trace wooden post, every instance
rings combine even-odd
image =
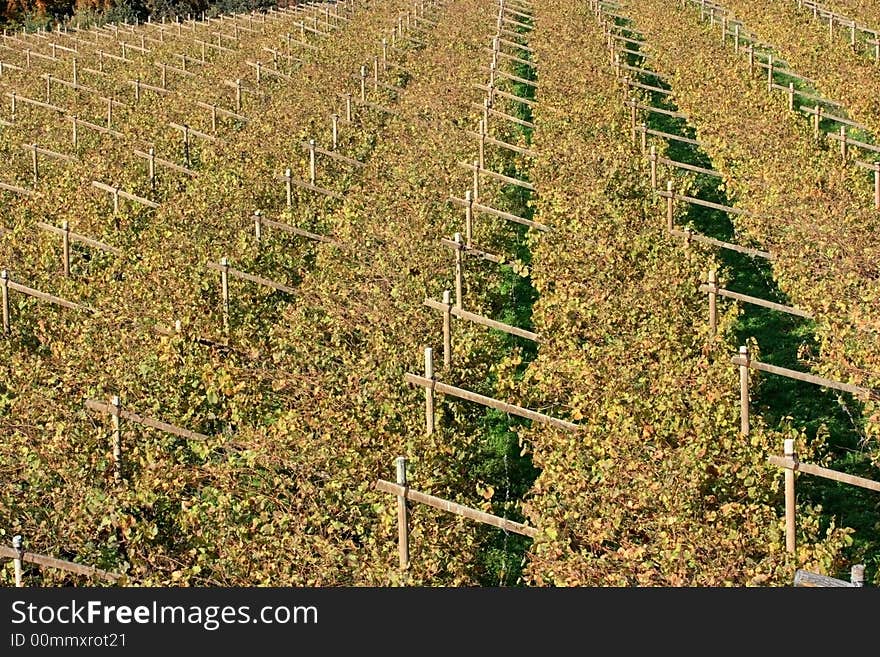
[[[822,114],[822,108],[818,103],[815,107],[814,122],[814,138],[818,141],[820,137],[821,118]]]
[[[139,102],[140,98],[140,80],[138,76],[135,81],[135,103]]]
[[[399,552],[399,564],[401,570],[407,570],[409,563],[408,528],[408,517],[407,503],[405,495],[397,496],[398,516]],[[401,486],[407,487],[407,459],[401,456],[396,458],[396,483]]]
[[[880,160],[874,162],[874,201],[875,209],[880,210]]]
[[[78,148],[78,140],[77,119],[77,115],[72,115],[72,139],[75,152]]]
[[[62,260],[64,276],[69,278],[70,274],[70,236],[69,223],[67,220],[63,220],[62,225]]]
[[[853,587],[864,587],[864,576],[865,566],[862,564],[856,564],[851,567],[851,571],[850,582]]]
[[[479,175],[480,168],[479,166],[479,162],[475,160],[473,163],[474,168],[473,183],[473,198],[475,201],[479,199],[480,182]]]
[[[37,144],[32,144],[32,161],[33,177],[34,185],[36,186],[38,182],[39,176],[38,153],[38,149]]]
[[[119,209],[119,188],[115,186],[113,193],[113,209],[114,215],[118,215]],[[118,224],[118,219],[117,222]]]
[[[485,142],[486,138],[485,125],[481,119],[479,122],[479,165],[481,169],[485,168]]]
[[[790,81],[789,85],[789,110],[794,112],[795,106],[795,102],[794,83]]]
[[[150,185],[152,190],[155,191],[156,184],[155,179],[155,152],[154,147],[150,147],[148,151],[148,174]]]
[[[739,24],[734,24],[734,39],[735,55],[739,53],[740,32],[740,28]]]
[[[114,464],[114,479],[116,483],[120,482],[122,478],[121,434],[120,425],[120,401],[119,397],[114,395],[110,399],[110,406],[112,429],[112,448]]]
[[[107,102],[107,120],[106,118],[107,123],[106,127],[109,128],[111,127],[112,119],[112,109],[113,99],[108,97]]]
[[[432,435],[434,431],[434,394],[432,385],[425,388],[425,399],[426,425],[427,435]],[[433,351],[431,347],[426,347],[424,353],[424,374],[425,378],[433,381],[434,377],[433,358]]]
[[[671,232],[674,227],[674,188],[672,180],[667,180],[667,190],[668,194],[667,201],[667,229]]]
[[[17,556],[13,558],[14,566],[15,587],[19,588],[24,587],[23,578],[23,539],[21,535],[15,535],[12,539],[12,548],[17,551]]]
[[[787,552],[794,554],[796,549],[796,508],[795,485],[795,474],[794,470],[790,468],[786,468],[784,472],[785,504],[786,548]],[[796,461],[797,457],[794,447],[794,439],[784,439],[784,453],[785,457]]]
[[[242,84],[241,79],[236,79],[236,111],[240,112],[242,108]]]
[[[448,369],[451,365],[451,354],[452,350],[451,343],[451,311],[452,307],[451,298],[451,291],[445,290],[442,297],[445,307],[443,317],[443,332],[444,354],[444,366]]]
[[[466,203],[465,210],[465,244],[469,249],[472,245],[473,221],[473,198],[471,190],[467,190],[465,193],[465,199]]]
[[[754,48],[752,43],[748,43],[748,48],[749,75],[749,76],[754,78],[754,70],[755,66],[754,65],[755,61],[754,54]]]
[[[217,130],[217,108],[215,104],[211,104],[211,118],[212,134],[216,134]]]
[[[832,15],[829,15],[829,28],[828,33],[829,39],[829,43],[832,43],[834,34],[833,35],[834,19],[833,13]]]
[[[9,334],[11,330],[10,325],[10,312],[9,299],[8,276],[8,271],[4,269],[0,271],[0,296],[2,296],[2,324],[2,329],[5,334]]]
[[[308,143],[309,151],[309,169],[310,181],[312,185],[316,185],[316,163],[315,140],[311,138]]]
[[[332,127],[332,149],[336,150],[338,146],[338,122],[339,116],[335,113],[331,115]]]
[[[382,52],[383,72],[387,70],[387,40],[383,37],[381,41],[382,45]]]
[[[164,62],[161,66],[161,85],[163,89],[167,87],[167,66]]]
[[[346,102],[346,119],[348,123],[352,123],[352,109],[351,94],[347,93],[345,94]]]
[[[462,309],[463,268],[463,255],[461,235],[460,233],[455,233],[454,240],[456,244],[455,253],[455,282],[456,308]]]
[[[189,128],[187,124],[183,124],[183,135],[184,155],[185,165],[188,169],[190,166],[190,149]]]
[[[51,75],[47,75],[46,80],[46,102],[51,104],[51,79],[52,79]]]
[[[378,92],[379,72],[378,61],[378,57],[374,56],[373,61],[373,73],[374,93]]]
[[[650,176],[652,192],[656,192],[657,186],[657,158],[656,147],[653,143],[650,147],[649,155],[650,167]]]
[[[629,102],[631,111],[630,113],[631,135],[633,144],[636,144],[637,140],[637,123],[636,102],[635,98],[631,96]]]
[[[11,94],[11,121],[15,122],[16,108],[16,93],[14,90]]]
[[[360,91],[361,101],[364,102],[366,101],[366,67],[362,65],[360,68]]]
[[[840,150],[841,156],[844,162],[847,160],[848,154],[847,134],[845,125],[841,125],[839,130],[840,138]]]
[[[767,68],[768,74],[767,79],[768,93],[772,92],[773,76],[773,70],[774,72],[773,63],[773,57],[771,53],[768,56],[768,70]]]
[[[254,210],[255,233],[255,237],[258,247],[261,241],[262,229],[261,210]]]
[[[644,122],[640,124],[639,129],[641,136],[641,151],[643,155],[647,148],[647,126]]]
[[[711,269],[708,273],[708,279],[709,315],[710,335],[714,338],[717,328],[717,300],[716,296],[717,284],[717,277],[715,269]]]
[[[223,327],[224,333],[228,333],[229,327],[229,298],[228,275],[228,268],[229,270],[228,260],[226,257],[222,257],[220,261],[221,268],[221,291],[223,311]]]
[[[743,436],[748,436],[750,431],[749,418],[749,369],[748,365],[749,359],[749,351],[747,346],[740,346],[739,351],[740,356],[744,358],[744,364],[739,366],[740,380],[740,397],[741,419],[741,432]]]
[[[258,86],[260,85],[261,81],[261,63],[258,59],[255,63],[256,65],[256,82]]]
[[[72,60],[72,80],[74,85],[78,85],[78,72],[77,59],[75,56]]]
[[[722,15],[721,26],[721,41],[722,45],[726,45],[727,28],[728,30],[727,23],[727,17]]]
[[[291,169],[287,168],[285,171],[286,189],[286,204],[289,209],[292,205],[292,184]]]

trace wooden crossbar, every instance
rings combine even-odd
[[[486,317],[467,311],[457,307],[453,304],[445,304],[426,297],[423,304],[437,310],[448,311],[454,316],[494,329],[513,335],[537,342],[539,341],[537,334],[533,332],[490,319]]]
[[[431,379],[409,373],[405,373],[404,380],[408,383],[430,389],[436,392],[453,396],[487,406],[506,413],[530,419],[534,421],[569,430],[578,430],[578,425],[567,421],[551,417],[535,411],[501,401]]]
[[[537,536],[538,532],[535,528],[496,516],[440,498],[413,490],[408,487],[383,480],[377,480],[375,484],[376,490],[387,493],[429,506],[479,522],[497,527],[501,529],[533,538]]]
[[[20,559],[24,562],[58,569],[76,574],[99,578],[116,583],[123,579],[123,575],[48,556],[25,551],[20,552],[7,546],[0,546],[0,557],[11,559]]]
[[[272,288],[276,290],[290,294],[295,294],[296,290],[287,286],[275,282],[269,279],[257,276],[229,267],[225,267],[217,263],[209,262],[207,267],[220,271],[225,271],[231,276],[252,282],[261,285]]]

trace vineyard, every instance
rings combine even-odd
[[[0,41],[0,300],[3,309],[0,342],[0,581],[6,586],[787,586],[816,580],[854,586],[880,581],[880,254],[875,237],[880,227],[880,12],[857,1],[709,0],[339,0],[237,14],[4,33]]]

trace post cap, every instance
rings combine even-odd
[[[794,439],[784,439],[784,455],[792,455],[795,453],[794,448]]]
[[[12,544],[13,548],[17,550],[21,550],[23,546],[23,537],[20,535],[15,535],[12,539]]]
[[[120,399],[118,395],[114,395],[110,397],[110,401],[111,405],[115,406],[119,406],[120,402]]]

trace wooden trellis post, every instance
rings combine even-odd
[[[425,399],[426,429],[427,435],[433,435],[435,425],[434,404],[434,392],[430,385],[425,388]],[[424,353],[424,375],[426,379],[434,381],[433,351],[431,347],[426,347]]]
[[[120,421],[120,398],[115,395],[110,398],[110,408],[112,428],[112,446],[114,465],[114,479],[116,483],[121,482],[122,476],[121,436]]]
[[[352,105],[351,94],[347,93],[345,94],[346,104],[346,122],[351,123],[353,119],[352,112]]]
[[[408,514],[407,503],[405,495],[397,496],[398,513],[399,555],[399,564],[401,570],[406,570],[409,566],[408,525]],[[396,483],[401,486],[407,487],[407,459],[401,456],[396,458]]]
[[[880,210],[880,161],[874,161],[874,201],[875,209]]]
[[[236,91],[236,111],[240,112],[242,108],[242,83],[241,79],[236,79],[235,83]]]
[[[155,192],[156,185],[155,164],[155,151],[153,146],[148,149],[148,176],[151,188],[151,190]]]
[[[786,468],[784,472],[785,506],[786,546],[787,552],[794,554],[796,550],[796,504],[795,481],[795,471],[791,468]],[[784,454],[786,458],[796,461],[797,457],[794,447],[794,439],[784,439]]]
[[[382,55],[383,71],[387,71],[387,42],[386,38],[382,38],[381,42],[382,44]]]
[[[657,185],[657,158],[656,147],[653,143],[650,147],[649,155],[650,169],[650,176],[652,192],[656,193]]]
[[[671,232],[674,228],[674,185],[672,180],[667,180],[667,190],[668,194],[667,199],[667,229]]]
[[[741,420],[741,432],[743,436],[748,436],[750,431],[749,404],[749,350],[747,346],[740,346],[739,351],[739,355],[745,360],[740,366],[740,398]]]
[[[286,204],[289,209],[292,205],[292,176],[291,169],[287,168],[284,175],[285,179],[286,187]]]
[[[260,210],[254,210],[255,234],[255,238],[259,247],[261,241],[262,231],[262,216]]]
[[[473,169],[474,173],[473,178],[473,198],[475,201],[479,199],[480,182],[479,175],[480,170],[479,163],[476,159],[473,163]]]
[[[338,122],[339,116],[335,113],[331,115],[332,131],[332,149],[336,150],[338,146]]]
[[[13,558],[14,566],[15,587],[19,588],[24,587],[23,578],[23,539],[21,535],[15,535],[12,539],[12,547],[17,552],[17,556]]]
[[[752,43],[748,43],[748,52],[749,74],[750,77],[754,77],[755,60],[754,53],[754,48]]]
[[[78,149],[78,136],[77,115],[73,114],[71,118],[72,118],[72,138],[74,150],[77,151]]]
[[[8,271],[4,269],[0,271],[0,294],[2,294],[2,326],[4,334],[9,334],[11,330],[10,327],[9,291],[8,282]]]
[[[456,307],[462,309],[463,270],[463,256],[462,239],[460,233],[454,233],[454,241],[456,245],[454,250],[455,254],[455,283]]]
[[[63,220],[62,225],[62,258],[64,277],[70,277],[70,234],[69,223],[67,220]]]
[[[442,299],[445,307],[443,314],[443,333],[444,355],[444,366],[448,369],[451,365],[452,346],[451,343],[451,308],[452,310],[451,293],[449,290],[444,290]]]
[[[185,125],[184,123],[182,132],[184,151],[184,157],[185,165],[188,169],[190,166],[190,150],[189,127],[186,123]]]
[[[229,267],[228,260],[225,256],[220,259],[221,273],[221,290],[223,313],[223,327],[224,333],[228,333],[229,329],[229,296],[228,275]]]
[[[467,190],[465,193],[465,199],[466,203],[465,208],[465,244],[469,249],[472,245],[473,221],[473,197],[471,191]]]
[[[846,161],[848,157],[848,148],[846,126],[842,124],[839,129],[840,141],[840,151],[842,159]]]
[[[38,149],[37,144],[31,144],[32,154],[32,161],[33,177],[34,185],[38,184],[39,174],[38,153]]]
[[[364,102],[366,101],[366,67],[362,65],[360,68],[360,89],[361,101]]]
[[[486,131],[486,125],[484,121],[480,119],[479,124],[479,165],[480,169],[485,168],[485,153]]]
[[[790,82],[788,86],[789,90],[789,110],[794,112],[795,106],[795,96],[794,83]]]
[[[822,116],[822,110],[821,106],[817,103],[815,107],[814,122],[814,138],[817,142],[820,138],[820,131]]]
[[[710,335],[714,338],[717,328],[717,296],[716,292],[717,288],[716,270],[712,269],[708,273],[708,297],[709,315]]]
[[[309,157],[309,169],[310,181],[312,185],[316,185],[316,161],[315,140],[311,138],[308,143]]]

